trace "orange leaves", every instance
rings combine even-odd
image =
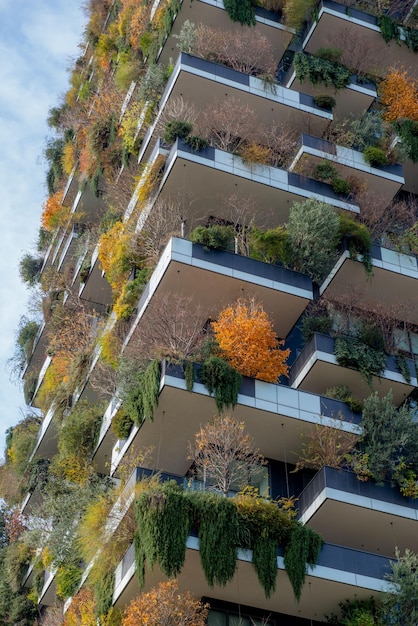
[[[409,119],[414,121],[418,121],[418,84],[413,78],[409,77],[405,70],[392,68],[389,73],[380,85],[380,96],[381,102],[386,108],[384,116],[387,121],[398,121],[404,119]]]
[[[205,626],[209,607],[193,597],[189,592],[179,593],[177,580],[171,580],[164,583],[160,583],[157,587],[139,597],[133,599],[126,608],[122,619],[121,626],[170,626]]]
[[[279,348],[284,343],[278,340],[276,335],[272,328],[272,324],[263,308],[262,304],[252,299],[241,299],[221,312],[217,321],[212,323],[215,337],[223,355],[230,365],[237,369],[241,374],[269,382],[276,382],[280,375],[287,375],[288,367],[285,363],[290,351]]]
[[[96,611],[96,600],[92,591],[87,588],[83,588],[74,597],[64,619],[63,626],[93,626],[97,624]]]
[[[41,219],[41,224],[44,229],[50,232],[54,231],[57,228],[64,225],[68,219],[70,213],[69,209],[61,204],[62,191],[58,191],[48,198],[44,204]]]

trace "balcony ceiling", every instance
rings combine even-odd
[[[349,293],[354,294],[358,306],[367,310],[372,306],[377,304],[384,307],[393,312],[393,316],[403,319],[412,324],[416,324],[418,317],[418,294],[416,278],[395,271],[391,271],[374,266],[372,279],[368,277],[361,262],[346,258],[330,282],[322,292],[329,298],[345,297]]]
[[[326,573],[334,571],[324,568],[317,572],[317,576],[307,575],[300,602],[296,602],[287,575],[283,570],[279,570],[276,581],[276,591],[270,599],[266,599],[253,567],[251,563],[239,559],[234,579],[224,587],[217,586],[209,587],[205,579],[200,562],[200,556],[197,550],[187,549],[185,565],[177,578],[181,591],[188,590],[197,597],[212,597],[216,599],[263,609],[267,612],[277,612],[320,621],[324,621],[324,615],[338,611],[338,603],[347,598],[368,599],[373,592],[367,585],[366,579],[360,576],[358,586],[345,582],[345,572],[338,571],[341,580],[330,580]],[[135,573],[123,590],[116,602],[117,607],[126,606],[140,591]],[[152,571],[146,570],[146,579],[143,592],[149,591],[161,581],[168,580],[155,565]]]

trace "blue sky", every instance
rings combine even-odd
[[[67,70],[72,60],[78,57],[85,16],[81,9],[81,0],[0,0],[0,214],[1,218],[0,237],[0,253],[2,261],[2,275],[0,281],[0,457],[4,455],[4,431],[20,419],[25,408],[22,390],[9,381],[9,375],[5,370],[7,361],[13,353],[15,332],[21,315],[27,311],[28,291],[20,282],[18,270],[19,260],[23,253],[35,249],[42,203],[46,199],[45,178],[45,165],[42,154],[46,138],[50,133],[46,121],[49,109],[59,103],[59,98],[67,89],[69,76]]]

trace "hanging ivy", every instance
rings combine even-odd
[[[158,402],[160,379],[160,365],[158,361],[152,361],[145,371],[141,389],[143,409],[145,418],[146,418],[152,421],[155,408],[158,406]]]
[[[378,24],[381,30],[381,34],[386,43],[388,43],[394,39],[398,42],[400,41],[400,27],[390,16],[386,15],[381,15],[378,20]]]
[[[400,353],[396,355],[396,362],[397,366],[405,381],[409,384],[411,381],[411,375],[405,355],[401,353]]]
[[[232,367],[224,360],[215,356],[209,356],[202,365],[200,376],[201,381],[208,390],[211,395],[214,394],[216,403],[219,413],[230,406],[234,407],[237,402],[239,390],[242,382],[242,377],[240,373]]]
[[[236,507],[231,500],[214,493],[203,492],[199,493],[189,493],[195,509],[198,528],[199,548],[201,562],[207,581],[210,586],[217,584],[224,586],[233,578],[236,569],[237,559],[238,533],[238,519]]]
[[[312,530],[300,524],[295,524],[290,532],[289,538],[284,550],[284,565],[296,598],[298,602],[301,596],[301,592],[305,581],[306,573],[306,564],[314,565],[318,558],[323,542],[322,538]]]
[[[186,542],[191,530],[191,524],[190,505],[188,499],[184,497],[182,489],[172,480],[146,491],[137,498],[134,509],[137,528],[134,542],[135,558],[140,585],[144,584],[145,562],[151,569],[155,561],[167,576],[176,576],[181,570],[184,563],[186,550]]]
[[[95,586],[96,604],[96,608],[95,610],[97,618],[107,614],[111,607],[115,582],[114,571],[108,571],[100,578]]]
[[[306,573],[306,565],[315,565],[322,543],[321,537],[295,520],[291,512],[281,508],[280,504],[251,494],[240,495],[231,500],[213,492],[186,492],[174,482],[170,481],[149,489],[141,494],[135,502],[135,515],[137,526],[134,542],[136,569],[140,584],[144,585],[145,565],[151,568],[156,562],[167,576],[175,576],[180,572],[185,561],[186,543],[192,527],[197,530],[201,563],[208,584],[225,586],[233,578],[237,564],[237,551],[239,547],[253,550],[253,566],[267,598],[274,592],[277,578],[277,550],[280,545],[284,548],[286,569],[297,599],[299,600]]]
[[[186,389],[189,391],[192,391],[194,386],[194,371],[193,362],[191,361],[186,361],[184,365],[184,373],[186,385]]]

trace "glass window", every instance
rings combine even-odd
[[[219,611],[214,610],[210,609],[208,615],[208,626],[227,626],[227,617],[226,613]]]
[[[396,348],[405,352],[410,352],[410,348],[408,334],[407,330],[399,329],[394,329],[394,340]]]

